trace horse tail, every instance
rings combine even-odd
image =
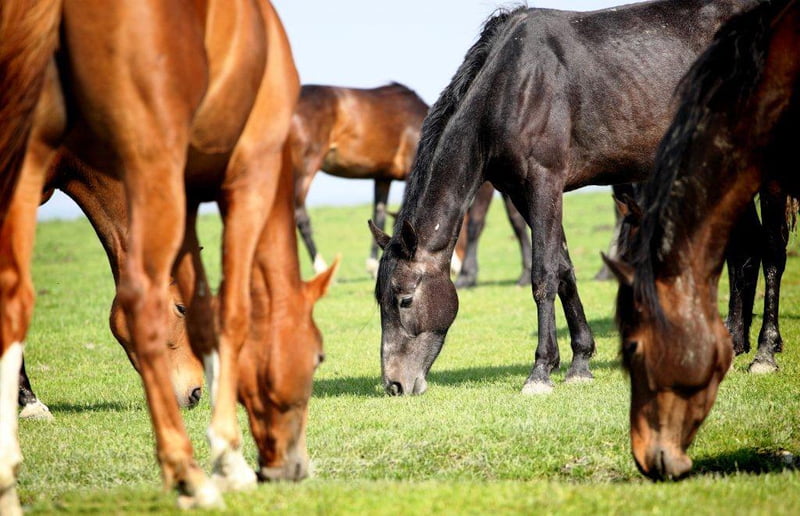
[[[427,171],[431,164],[436,148],[449,120],[456,111],[469,89],[473,81],[483,67],[497,37],[513,16],[526,10],[523,6],[512,10],[499,10],[484,23],[481,33],[476,43],[468,50],[462,63],[449,83],[442,92],[430,110],[422,125],[420,141],[411,177],[419,175],[416,171]]]
[[[33,113],[42,90],[46,67],[56,48],[62,0],[3,0],[0,4],[0,121],[0,218],[0,224],[4,218],[18,178],[33,120]]]

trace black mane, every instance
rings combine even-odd
[[[644,187],[637,201],[646,210],[639,231],[634,240],[629,258],[636,271],[634,299],[646,307],[657,320],[664,321],[655,286],[656,269],[663,267],[679,235],[684,235],[688,228],[696,227],[698,222],[721,197],[720,181],[726,181],[736,169],[728,164],[731,153],[720,150],[703,154],[711,163],[692,162],[696,154],[711,148],[712,142],[706,140],[714,132],[713,128],[726,125],[726,121],[735,121],[746,106],[748,98],[762,76],[769,39],[770,23],[790,2],[783,0],[768,0],[733,18],[719,29],[710,46],[699,57],[676,89],[679,105],[675,118],[658,148],[654,176]]]

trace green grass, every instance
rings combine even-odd
[[[494,203],[480,251],[479,287],[459,294],[460,312],[429,378],[430,391],[419,397],[389,398],[381,392],[379,356],[380,320],[364,265],[368,247],[368,206],[311,210],[319,248],[329,260],[339,251],[344,256],[337,282],[314,312],[325,339],[327,359],[317,374],[309,418],[308,444],[314,467],[314,477],[297,485],[262,485],[255,492],[226,494],[229,513],[352,514],[542,512],[549,513],[797,513],[800,509],[800,473],[782,460],[781,451],[800,454],[800,338],[800,258],[790,256],[782,292],[782,329],[786,351],[778,357],[782,369],[772,376],[751,376],[743,371],[753,356],[739,357],[720,389],[719,399],[691,449],[696,474],[680,483],[652,483],[639,476],[629,452],[627,418],[629,386],[619,366],[618,339],[612,322],[616,285],[590,280],[600,265],[599,251],[607,248],[613,217],[609,194],[578,194],[565,197],[565,222],[582,298],[599,350],[591,365],[597,380],[584,386],[563,384],[564,369],[555,373],[556,390],[547,397],[524,397],[519,392],[531,366],[536,341],[535,308],[528,290],[513,286],[520,269],[519,252],[499,201]],[[56,422],[21,421],[20,430],[24,458],[19,485],[22,502],[34,513],[61,512],[130,513],[175,512],[175,495],[161,492],[148,414],[138,377],[106,327],[113,287],[105,256],[87,221],[41,223],[39,230],[33,270],[39,298],[26,350],[30,375],[40,398],[51,407]],[[206,396],[198,408],[183,413],[200,462],[207,466],[208,452],[203,435],[210,414]],[[201,218],[201,237],[212,279],[218,278],[220,226],[215,216]],[[565,368],[571,357],[565,320],[558,312],[558,337]],[[304,249],[300,252],[306,278],[312,275]],[[255,447],[248,441],[245,455],[255,463]],[[727,286],[722,282],[721,308],[727,303]]]

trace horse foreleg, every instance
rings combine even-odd
[[[752,320],[753,306],[761,259],[762,239],[762,230],[754,203],[751,202],[733,227],[725,254],[728,267],[730,294],[726,325],[732,337],[734,353],[738,354],[750,352],[749,332]]]
[[[784,192],[763,188],[760,197],[761,204],[762,224],[766,243],[762,263],[765,282],[765,294],[762,324],[758,339],[758,348],[754,360],[749,367],[749,371],[755,373],[766,373],[776,371],[778,367],[774,353],[782,351],[783,343],[779,328],[779,302],[781,281],[787,260],[786,249],[789,234],[786,209],[787,198]]]
[[[519,286],[525,286],[530,284],[531,280],[531,243],[529,235],[529,229],[525,220],[516,208],[508,195],[503,194],[503,198],[507,216],[520,246],[522,261],[522,271],[520,276],[516,283]]]
[[[207,435],[209,441],[214,479],[226,489],[242,489],[256,484],[255,470],[248,467],[241,451],[242,438],[236,416],[238,377],[238,359],[249,330],[251,318],[251,277],[257,241],[274,200],[277,172],[281,165],[281,152],[254,151],[241,151],[235,155],[230,166],[234,170],[253,170],[252,179],[247,186],[223,191],[220,199],[224,225],[223,242],[223,269],[224,277],[219,296],[219,314],[220,326],[219,353],[204,358],[207,368],[207,381],[212,387],[213,416]]]
[[[479,189],[467,213],[467,239],[464,256],[459,274],[455,282],[455,288],[468,288],[477,285],[478,264],[477,253],[479,239],[485,225],[487,215],[494,193],[494,186],[487,180]]]
[[[21,514],[16,488],[16,478],[22,459],[18,438],[18,424],[17,405],[25,336],[33,313],[34,291],[30,269],[35,234],[36,212],[41,196],[44,170],[52,156],[52,152],[33,142],[25,156],[22,171],[5,219],[0,230],[0,514],[7,515]]]
[[[382,232],[385,226],[386,219],[388,198],[391,184],[391,180],[375,179],[374,190],[373,222]],[[378,246],[374,239],[370,239],[370,253],[366,263],[367,272],[374,278],[377,278],[378,264]]]
[[[48,407],[37,398],[33,390],[25,368],[25,363],[23,358],[19,375],[18,405],[21,409],[19,416],[22,419],[30,419],[53,420],[53,417]]]
[[[573,353],[573,357],[571,365],[565,376],[566,382],[592,380],[593,376],[589,369],[589,359],[595,354],[595,344],[592,333],[587,321],[577,289],[574,268],[569,255],[565,237],[562,241],[562,250],[560,258],[559,283],[558,294],[562,304],[571,337],[571,346]]]
[[[560,256],[563,252],[562,246],[564,239],[561,222],[562,212],[562,187],[552,181],[553,172],[533,164],[529,173],[532,183],[527,193],[528,219],[532,232],[532,295],[537,306],[538,332],[538,341],[533,368],[522,390],[523,394],[538,394],[551,392],[554,387],[549,373],[561,363],[557,342],[554,303],[559,287]]]

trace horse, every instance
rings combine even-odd
[[[778,371],[778,366],[775,355],[783,350],[783,341],[779,327],[779,304],[781,280],[786,264],[788,238],[790,226],[794,227],[797,211],[797,200],[788,195],[776,184],[758,191],[762,220],[759,220],[755,201],[749,204],[731,231],[730,239],[725,252],[725,262],[728,268],[729,290],[728,312],[725,325],[731,335],[735,356],[749,353],[751,348],[749,336],[755,298],[759,267],[763,266],[765,285],[764,305],[756,355],[747,368],[748,372],[763,374]],[[643,212],[633,197],[627,195],[618,201],[618,209],[623,215],[617,248],[624,254],[640,225]],[[640,195],[641,186],[637,185],[633,193]]]
[[[120,180],[92,169],[63,149],[56,158],[45,178],[42,196],[42,204],[48,201],[56,189],[63,191],[79,206],[93,227],[105,251],[115,284],[118,286],[126,252],[126,230],[127,220],[124,187]],[[168,328],[167,337],[167,358],[172,387],[180,407],[193,408],[201,399],[203,383],[203,363],[193,355],[187,336],[184,320],[186,308],[176,284],[172,283],[170,287],[170,297],[173,301],[167,305]],[[48,407],[37,398],[25,369],[25,363],[23,358],[20,373],[18,404],[22,408],[19,418],[32,418],[53,419]],[[109,320],[112,333],[122,347],[135,369],[139,370],[121,308],[116,298],[112,304]]]
[[[318,273],[326,268],[326,263],[319,253],[313,239],[310,218],[306,209],[305,202],[312,181],[319,170],[335,176],[353,179],[374,179],[373,219],[380,228],[384,228],[388,197],[392,181],[405,181],[416,151],[423,119],[428,111],[428,106],[414,91],[399,83],[391,83],[377,88],[363,89],[316,85],[302,85],[297,107],[292,119],[289,137],[295,180],[295,209],[297,227]],[[377,266],[377,247],[372,241],[366,269],[374,277]]]
[[[4,2],[0,15],[0,108],[4,123],[0,131],[0,352],[0,512],[19,513],[15,484],[21,456],[17,439],[16,396],[23,344],[33,305],[30,263],[35,215],[48,165],[63,147],[94,169],[122,179],[127,207],[127,252],[117,291],[144,386],[156,439],[156,453],[165,487],[177,487],[180,506],[221,506],[220,489],[242,489],[257,480],[241,453],[241,433],[235,416],[237,397],[245,406],[258,449],[260,478],[299,480],[307,475],[305,425],[313,372],[323,358],[321,336],[310,315],[315,301],[326,291],[336,265],[307,284],[299,279],[291,200],[291,166],[286,140],[300,85],[286,34],[271,3],[242,0],[189,3],[179,0],[106,4],[98,1],[42,0],[32,7],[26,0]],[[203,360],[213,408],[208,436],[214,481],[196,464],[170,384],[165,352],[169,279],[173,276],[186,303],[186,325],[192,349]],[[216,309],[200,261],[195,224],[199,202],[212,200],[219,203],[223,221],[223,278]],[[259,339],[245,351],[241,350],[248,339]]]
[[[792,196],[800,193],[800,182],[791,167],[800,122],[800,5],[797,0],[764,2],[734,18],[721,29],[681,82],[679,108],[659,147],[653,177],[637,200],[645,211],[640,226],[622,259],[606,259],[620,281],[616,317],[622,344],[622,358],[631,380],[630,434],[633,457],[642,474],[655,479],[679,478],[691,471],[692,463],[686,452],[715,401],[718,388],[729,368],[734,354],[731,337],[716,308],[718,282],[730,238],[758,190],[783,190]]]
[[[574,357],[565,378],[570,381],[590,380],[589,360],[596,347],[578,295],[561,222],[562,192],[593,184],[630,183],[648,178],[658,140],[671,119],[670,94],[686,68],[708,43],[717,27],[747,2],[731,0],[716,1],[661,0],[591,12],[576,12],[520,8],[490,17],[453,78],[426,117],[417,154],[392,237],[372,226],[373,237],[384,247],[375,293],[381,312],[381,352],[383,385],[390,394],[425,392],[427,373],[440,352],[459,305],[447,268],[461,220],[480,185],[487,179],[510,197],[532,230],[532,291],[538,314],[538,341],[533,368],[522,389],[525,394],[549,393],[554,387],[549,373],[560,364],[553,304],[557,293],[566,311]]]

